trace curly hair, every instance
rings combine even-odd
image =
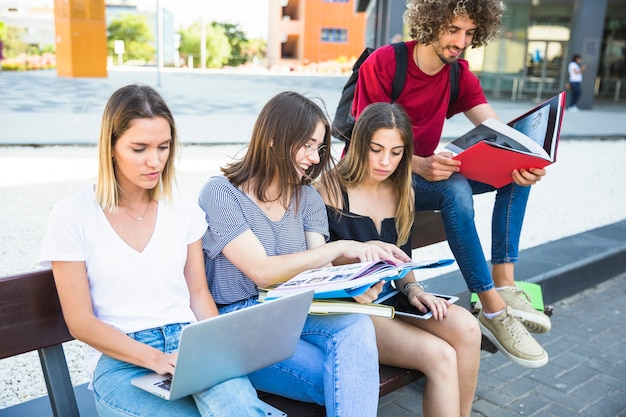
[[[499,0],[407,0],[407,9],[404,14],[404,20],[409,29],[409,35],[420,44],[428,45],[437,42],[440,35],[456,17],[466,17],[476,22],[477,28],[470,47],[476,48],[482,46],[499,35],[501,28],[501,21],[504,10],[504,4]]]

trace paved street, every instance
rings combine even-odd
[[[473,407],[472,417],[511,417],[515,416],[538,417],[626,417],[626,329],[623,323],[623,316],[626,312],[626,304],[623,300],[626,295],[626,273],[618,277],[554,304],[555,312],[552,318],[552,330],[547,334],[536,337],[550,354],[550,362],[544,367],[537,369],[526,369],[513,364],[500,354],[483,353],[476,397]],[[379,417],[398,417],[421,416],[421,395],[423,384],[419,381],[380,400]]]
[[[324,75],[288,73],[247,73],[243,72],[166,70],[158,77],[154,69],[140,69],[132,71],[110,70],[108,78],[58,78],[55,71],[39,71],[27,73],[4,72],[0,77],[0,144],[47,144],[64,143],[93,144],[97,141],[100,118],[106,101],[114,90],[129,83],[138,82],[149,84],[157,88],[170,105],[180,127],[180,135],[183,143],[247,143],[256,116],[267,100],[280,91],[293,90],[321,100],[332,117],[347,75]],[[626,102],[616,103],[607,99],[597,100],[593,110],[564,115],[562,137],[624,137],[626,130],[623,114]],[[535,106],[533,94],[515,103],[505,97],[490,100],[502,121],[511,120]],[[472,124],[460,114],[447,122],[443,134],[444,138],[454,138],[469,130]]]

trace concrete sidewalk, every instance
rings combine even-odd
[[[156,69],[110,70],[108,78],[59,78],[55,71],[5,72],[0,77],[0,145],[95,144],[98,137],[100,120],[105,103],[112,92],[126,84],[138,82],[152,85],[162,94],[172,109],[178,124],[182,141],[187,144],[247,143],[256,117],[267,100],[280,91],[293,90],[321,99],[331,117],[334,113],[346,75],[327,75],[284,73],[257,73],[214,71],[163,70],[158,78]],[[626,137],[626,101],[619,102],[597,99],[593,110],[565,114],[562,131],[562,138]],[[531,109],[536,103],[533,95],[516,102],[503,98],[488,98],[502,120],[508,121]],[[451,139],[459,136],[471,128],[470,122],[460,114],[446,122],[443,138]]]
[[[626,296],[626,273],[617,277],[557,302],[552,320],[552,331],[537,338],[550,354],[550,362],[544,367],[536,369],[526,369],[513,364],[500,354],[482,353],[478,385],[471,417],[626,417],[626,358],[624,351],[626,340],[626,329],[623,325],[623,316],[626,312],[624,300]],[[422,379],[381,399],[378,416],[384,417],[399,417],[422,416],[421,409],[423,385]]]

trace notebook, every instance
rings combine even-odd
[[[299,340],[314,292],[310,290],[224,314],[186,326],[181,334],[175,372],[173,376],[152,373],[130,380],[133,385],[168,400],[175,400],[213,386],[226,380],[247,374],[288,358],[293,354]]]

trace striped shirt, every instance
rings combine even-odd
[[[263,212],[247,195],[232,185],[223,175],[210,178],[199,193],[199,204],[205,212],[208,228],[202,240],[208,283],[216,304],[228,304],[258,296],[257,286],[222,254],[222,250],[227,244],[247,230],[252,230],[263,246],[268,256],[289,254],[306,250],[305,232],[315,232],[324,235],[328,239],[328,222],[325,206],[321,197],[313,187],[304,185],[299,209],[295,213],[295,203],[293,199],[286,213],[279,221],[273,222]]]

